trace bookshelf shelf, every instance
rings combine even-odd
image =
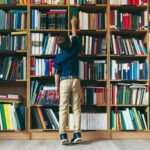
[[[148,55],[110,55],[111,58],[144,58],[148,57]]]
[[[63,7],[68,7],[68,5],[56,4],[30,4],[31,7],[37,7],[35,8],[39,7],[43,7],[41,8],[46,7],[56,7],[54,8]]]
[[[31,29],[31,32],[40,32],[38,33],[44,32],[48,32],[46,33],[52,32],[56,33],[57,32],[67,32],[69,30],[65,29],[67,30],[62,29],[64,30],[58,29]]]
[[[114,107],[149,107],[149,105],[136,105],[130,104],[124,105],[116,104],[118,105],[114,104],[109,106]]]
[[[110,80],[110,82],[147,82],[149,80]]]

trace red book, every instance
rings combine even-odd
[[[132,5],[132,3],[133,5],[132,0],[128,0],[128,5]]]
[[[115,42],[117,55],[119,54],[119,51],[117,39],[115,37]]]
[[[97,53],[97,45],[98,39],[97,36],[94,40],[94,55],[98,54]]]
[[[66,11],[51,11],[47,12],[48,15],[53,14],[66,14]]]
[[[30,75],[35,75],[35,70],[34,72],[35,69],[34,64],[35,66],[34,61],[35,63],[35,58],[33,57],[31,57],[30,64],[30,69],[31,67],[30,71]]]
[[[115,10],[111,10],[110,13],[111,14],[110,19],[110,25],[113,26],[115,25]]]
[[[112,86],[112,104],[114,104],[115,94],[115,86]]]
[[[52,63],[52,59],[50,59],[49,62],[49,68],[50,66],[49,70],[49,72],[50,70],[49,75],[52,76],[52,70],[53,64]]]
[[[133,5],[139,5],[139,0],[133,0]]]

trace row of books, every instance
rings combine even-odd
[[[110,4],[124,5],[147,5],[148,4],[148,0],[110,0]]]
[[[43,76],[52,76],[54,74],[54,70],[53,63],[52,59],[42,59],[34,57],[31,57],[30,66],[31,66],[30,75]]]
[[[107,2],[107,0],[70,0],[70,4],[77,4],[81,5],[90,4],[88,5],[93,4],[106,4]]]
[[[62,4],[60,5],[68,4],[68,0],[30,0],[30,3],[33,4]]]
[[[116,110],[118,111],[111,110],[111,129],[114,130],[142,130],[146,129],[147,131],[147,123],[145,117],[145,115],[134,107],[130,107],[132,108],[126,108],[123,110]]]
[[[93,55],[106,54],[107,52],[106,41],[106,37],[102,37],[86,36],[79,36],[79,42],[82,52],[82,54],[87,55]]]
[[[142,79],[146,80],[147,78],[147,64],[146,60],[139,62],[141,61],[135,61],[137,60],[130,62],[120,62],[119,60],[119,62],[115,60],[111,60],[110,63],[110,75],[112,80],[118,79],[125,80],[137,80]]]
[[[13,35],[17,33],[10,33],[12,34],[4,35],[0,35],[0,52],[3,51],[10,51],[23,50],[27,50],[27,37],[28,36],[19,34],[17,35]]]
[[[11,10],[7,11],[3,10],[0,10],[0,19],[1,17],[0,25],[0,29],[14,29],[12,30],[21,29],[26,29],[27,27],[27,11],[25,10]]]
[[[146,55],[147,53],[146,45],[143,43],[141,39],[135,38],[134,37],[129,39],[130,38],[122,38],[121,36],[117,35],[118,36],[112,35],[111,36],[111,48],[110,50],[112,54],[119,55]]]
[[[79,76],[81,80],[100,80],[104,79],[105,81],[106,77],[106,60],[94,60],[94,62],[91,62],[79,61]]]
[[[0,3],[1,4],[27,4],[27,0],[1,0]]]
[[[90,86],[92,87],[88,86],[90,87],[82,87],[82,105],[100,105],[107,104],[107,92],[105,87],[96,87]]]
[[[26,68],[27,66],[26,57],[19,57],[21,58],[17,57],[19,58],[15,57],[3,57],[5,58],[1,58],[0,61],[0,79],[5,80],[17,80],[15,79],[22,80],[20,79],[26,80],[27,68]]]
[[[22,103],[22,99],[20,95],[14,94],[8,94],[6,95],[2,94],[4,95],[0,94],[0,103],[15,103],[13,104],[17,103],[15,104],[20,103]]]
[[[119,10],[111,10],[110,13],[110,28],[112,29],[129,30],[139,30],[148,29],[148,15],[147,11],[140,11],[131,13],[129,12],[122,12]]]
[[[27,109],[23,106],[17,106],[14,104],[0,104],[0,130],[4,131],[9,130],[24,130],[25,128],[26,110]]]
[[[87,13],[85,12],[79,11],[79,21],[80,19],[79,24],[79,29],[82,30],[98,30],[105,29],[106,25],[106,13],[104,12]]]
[[[32,9],[31,12],[31,28],[34,29],[67,29],[67,10],[65,9],[52,9],[47,12],[41,12],[40,10]]]
[[[59,53],[60,53],[60,49],[56,43],[56,36],[52,36],[51,34],[46,35],[48,34],[38,33],[31,33],[31,54],[36,54],[34,55],[38,54],[43,55],[43,54],[48,55],[55,55]]]
[[[58,106],[59,104],[59,97],[56,93],[56,92],[55,88],[56,89],[54,85],[44,85],[39,82],[36,80],[34,81],[32,81],[31,84],[31,94],[30,99],[31,105],[53,105]]]
[[[107,113],[81,113],[81,130],[107,130]],[[70,115],[69,113],[69,124],[70,122],[69,128],[70,130],[74,130],[74,120],[72,112]]]
[[[125,105],[129,104],[134,105],[148,105],[149,98],[148,94],[147,85],[142,84],[138,84],[132,83],[134,84],[121,83],[117,83],[119,84],[111,84],[111,104],[118,104]]]
[[[47,108],[39,107],[40,106],[31,108],[31,118],[32,116],[31,127],[33,129],[45,129],[43,130],[48,129],[59,129],[59,124],[58,111],[55,110],[51,108]]]

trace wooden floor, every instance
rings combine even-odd
[[[60,141],[46,140],[30,140],[32,141],[24,140],[1,140],[0,143],[0,150],[150,150],[150,140],[109,140],[91,141],[83,141],[83,143],[82,144],[74,145],[64,146],[60,144]]]

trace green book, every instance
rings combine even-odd
[[[6,120],[5,115],[4,108],[4,104],[0,104],[1,118],[2,118],[3,130],[7,130]]]
[[[17,112],[15,110],[14,114],[17,124],[17,129],[20,130],[21,130],[21,126],[19,120]]]

